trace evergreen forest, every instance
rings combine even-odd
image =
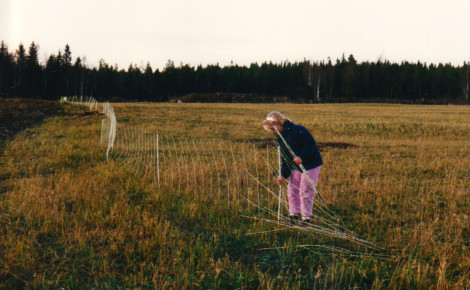
[[[274,63],[270,62],[254,63],[248,66],[241,66],[234,64],[222,67],[218,64],[193,66],[188,64],[176,64],[170,59],[162,70],[152,68],[148,62],[146,66],[138,66],[131,63],[127,69],[119,68],[101,59],[98,66],[90,66],[80,57],[73,58],[70,46],[66,45],[64,50],[50,55],[41,62],[38,57],[39,45],[33,42],[26,48],[21,43],[17,49],[9,49],[7,44],[2,40],[0,48],[0,97],[37,98],[55,100],[62,96],[92,96],[99,100],[126,101],[145,101],[158,102],[178,99],[190,94],[202,96],[211,95],[211,101],[218,102],[228,101],[222,95],[251,96],[242,100],[256,102],[269,102],[280,100],[295,102],[389,102],[412,103],[468,103],[469,85],[469,66],[466,62],[462,66],[404,61],[396,63],[380,59],[374,62],[357,62],[353,55],[343,56],[335,60],[291,62]],[[235,97],[229,101],[238,101]]]

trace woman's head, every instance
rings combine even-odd
[[[275,127],[279,130],[277,131],[282,131],[283,126],[285,122],[289,120],[290,122],[290,119],[286,117],[281,113],[277,111],[273,111],[268,114],[266,118],[263,122],[262,124],[263,124],[264,129],[270,132],[275,133],[274,127]]]

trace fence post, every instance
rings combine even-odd
[[[279,185],[279,189],[278,206],[278,221],[280,218],[281,203],[282,193],[282,185]],[[279,177],[282,177],[281,172],[281,160],[280,145],[278,148],[278,163],[279,173]]]
[[[102,120],[101,129],[101,134],[100,143],[101,145],[104,141],[104,123],[106,119],[104,117]]]
[[[156,134],[156,143],[157,141],[156,148],[157,170],[157,177],[158,185],[160,188],[160,178],[159,161],[159,136],[160,135]]]

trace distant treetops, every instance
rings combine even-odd
[[[178,98],[193,93],[211,96],[211,101],[219,95],[222,101],[227,99],[224,93],[242,95],[261,96],[249,99],[267,101],[283,100],[309,102],[341,102],[370,101],[379,102],[468,103],[469,65],[455,66],[448,64],[434,64],[402,62],[398,64],[384,60],[358,63],[352,54],[346,60],[344,53],[341,59],[314,62],[306,61],[292,63],[288,61],[276,64],[271,62],[253,63],[249,66],[228,65],[220,68],[219,64],[195,67],[185,63],[177,66],[170,59],[164,69],[152,69],[149,63],[144,67],[130,64],[127,70],[108,64],[101,58],[98,67],[88,65],[78,56],[74,61],[69,44],[65,49],[49,56],[41,63],[38,58],[39,46],[32,41],[27,51],[22,43],[14,52],[10,52],[3,40],[0,46],[0,96],[57,99],[61,96],[93,96],[98,99],[130,101],[167,101],[171,98]]]

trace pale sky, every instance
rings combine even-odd
[[[229,65],[232,59],[235,64],[246,65],[252,63],[312,60],[319,61],[331,57],[333,61],[344,55],[353,54],[358,61],[376,61],[380,58],[396,62],[406,60],[411,62],[444,63],[462,65],[464,61],[470,61],[470,0],[282,0],[145,0],[116,0],[108,1],[92,0],[0,0],[0,40],[4,40],[12,53],[22,42],[27,49],[32,41],[39,45],[40,61],[45,61],[46,56],[59,50],[63,51],[66,44],[70,45],[73,58],[86,56],[87,65],[97,65],[101,57],[109,64],[127,69],[130,64],[144,65],[148,62],[155,68],[162,69],[170,58],[176,65],[188,63],[193,66],[210,64]]]

